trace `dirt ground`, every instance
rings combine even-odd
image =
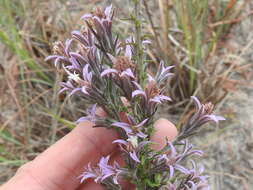
[[[227,117],[227,122],[223,123],[220,127],[216,129],[211,133],[206,133],[201,137],[195,137],[194,141],[196,142],[197,146],[202,147],[206,151],[206,155],[203,160],[210,176],[211,189],[218,190],[228,189],[231,190],[249,190],[253,189],[253,84],[252,80],[253,47],[253,33],[251,32],[253,29],[253,17],[246,19],[234,26],[231,34],[231,38],[227,42],[230,47],[235,49],[234,54],[238,62],[244,62],[251,65],[247,72],[247,76],[245,80],[240,80],[236,87],[235,92],[228,95],[224,102],[219,105],[219,112]],[[252,10],[253,6],[253,2],[245,9]],[[239,75],[234,75],[233,78],[238,79]],[[226,112],[231,114],[226,115]]]

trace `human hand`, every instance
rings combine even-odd
[[[117,139],[117,135],[114,130],[102,128],[93,128],[94,124],[90,122],[82,122],[71,132],[46,150],[32,161],[19,168],[15,176],[10,179],[7,183],[0,187],[0,190],[17,190],[15,189],[33,190],[103,190],[103,187],[91,181],[87,181],[85,184],[80,184],[80,179],[77,177],[84,171],[84,167],[90,162],[92,164],[96,164],[99,160],[101,156],[112,155],[112,160],[118,160],[121,164],[120,155],[115,144],[111,144],[113,140]],[[155,123],[156,132],[151,140],[157,143],[152,147],[155,149],[159,149],[165,145],[165,137],[172,141],[177,135],[177,129],[172,123],[165,119],[160,118]],[[103,115],[102,111],[100,114]]]

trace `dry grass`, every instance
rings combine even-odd
[[[229,34],[231,27],[242,19],[252,14],[252,11],[242,17],[243,8],[251,1],[237,1],[231,0],[227,1],[221,0],[174,0],[170,1],[164,0],[159,0],[152,3],[145,3],[145,10],[149,23],[146,27],[147,31],[152,34],[154,45],[149,52],[155,63],[159,59],[163,59],[169,64],[174,64],[176,76],[171,82],[170,96],[178,103],[184,101],[194,94],[199,96],[204,101],[211,101],[216,104],[221,101],[230,89],[226,88],[224,82],[230,81],[230,75],[235,72],[240,64],[234,64],[233,61],[226,59],[227,53],[223,51],[224,46],[226,49],[226,41],[230,38]],[[158,14],[155,18],[151,15],[158,9]]]
[[[73,122],[81,115],[85,105],[78,99],[67,100],[64,95],[58,96],[58,83],[64,76],[55,72],[54,66],[45,62],[44,58],[51,53],[52,42],[68,38],[70,30],[80,27],[79,17],[97,5],[105,5],[105,1],[85,1],[84,5],[81,0],[70,1],[64,0],[42,0],[38,1],[26,0],[1,0],[0,5],[0,40],[3,44],[0,48],[0,55],[2,59],[0,66],[0,170],[5,172],[0,173],[0,184],[7,180],[19,166],[35,157],[58,139],[70,131],[74,126]],[[189,107],[186,105],[189,95],[196,94],[206,101],[210,100],[223,105],[222,99],[228,94],[236,91],[235,85],[243,85],[244,83],[238,80],[238,75],[250,78],[246,71],[252,66],[245,64],[244,56],[252,49],[252,40],[242,46],[242,51],[238,52],[236,47],[231,46],[227,39],[236,38],[236,35],[231,36],[230,30],[233,25],[249,17],[252,11],[248,10],[240,15],[240,9],[244,10],[247,0],[243,1],[204,0],[197,6],[196,1],[190,0],[188,5],[185,0],[175,1],[160,0],[149,2],[143,7],[143,14],[147,21],[144,25],[146,35],[153,38],[153,44],[148,51],[151,60],[155,63],[161,59],[176,65],[176,78],[170,92],[176,104],[170,105],[169,109],[176,108],[185,114]],[[211,130],[207,133],[209,141],[204,143],[197,141],[197,143],[212,152],[212,150],[221,150],[217,147],[225,146],[220,141],[225,138],[234,138],[235,130],[228,134],[226,129]],[[224,176],[235,179],[246,186],[249,178],[225,171],[218,170],[212,171],[212,165],[208,168],[212,176]],[[122,19],[117,19],[117,29],[122,37],[133,31],[132,26],[126,21]],[[114,1],[117,8],[117,15],[121,18],[128,18],[129,6],[125,1]],[[206,160],[213,160],[218,154],[210,154]],[[187,115],[183,114],[180,121],[184,121]],[[222,111],[230,117],[231,111]],[[223,9],[219,6],[222,1]],[[252,172],[249,168],[247,175]],[[183,7],[186,11],[180,11]],[[212,17],[213,13],[217,17]]]

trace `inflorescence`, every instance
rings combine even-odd
[[[119,133],[120,138],[112,142],[119,146],[125,163],[124,168],[116,162],[109,164],[110,156],[102,157],[97,165],[88,165],[86,170],[80,176],[81,182],[85,183],[87,179],[92,179],[97,183],[103,185],[106,189],[117,190],[123,189],[120,182],[123,179],[127,180],[136,186],[136,189],[161,190],[208,190],[207,176],[203,175],[204,167],[198,167],[192,157],[203,155],[202,151],[194,150],[192,145],[187,142],[186,138],[193,135],[207,122],[213,122],[217,123],[224,118],[212,114],[214,106],[210,103],[202,105],[196,97],[191,97],[196,106],[197,112],[183,125],[177,138],[172,142],[168,141],[166,146],[160,150],[152,150],[151,145],[150,137],[154,131],[154,116],[160,103],[173,100],[165,94],[165,83],[173,74],[170,72],[173,66],[166,67],[162,60],[155,75],[145,73],[146,78],[143,83],[138,82],[137,59],[138,55],[136,53],[135,39],[131,36],[122,42],[117,35],[113,34],[112,27],[114,11],[111,5],[104,10],[96,9],[92,14],[85,14],[82,18],[85,22],[87,27],[81,31],[73,31],[71,38],[66,40],[65,45],[61,42],[55,43],[54,50],[54,55],[48,57],[47,60],[52,60],[57,68],[65,71],[67,77],[65,82],[61,82],[61,88],[60,93],[67,91],[70,96],[79,96],[86,102],[93,105],[86,111],[87,115],[81,118],[76,122],[90,121],[94,123],[96,127],[102,127],[115,129]],[[107,117],[103,117],[96,114],[97,107],[101,107],[107,114]],[[144,40],[141,45],[145,53],[145,47],[151,42]]]

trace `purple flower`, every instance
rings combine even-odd
[[[132,92],[132,98],[136,97],[137,96],[141,96],[147,104],[154,103],[162,103],[164,101],[171,101],[171,98],[167,96],[160,94],[161,93],[159,89],[157,87],[155,83],[156,82],[150,82],[146,87],[145,91],[143,90],[142,89],[139,84],[134,81],[133,82],[137,88],[137,89]]]
[[[181,152],[177,152],[175,147],[171,142],[167,142],[167,151],[164,153],[160,154],[155,157],[155,167],[152,169],[151,169],[153,173],[156,173],[160,171],[165,171],[165,172],[169,171],[169,178],[171,179],[174,175],[176,171],[180,172],[182,174],[187,175],[191,174],[192,169],[191,171],[182,165],[183,161],[187,158],[193,155],[201,156],[203,151],[193,150],[192,149],[193,146],[186,141],[182,141],[180,144],[183,146],[183,150]]]
[[[94,37],[91,32],[92,31],[88,30],[87,31],[82,33],[79,31],[73,31],[71,32],[73,39],[77,40],[78,41],[86,47],[90,47],[94,46]]]
[[[130,158],[134,161],[134,166],[135,164],[136,163],[140,163],[139,154],[142,150],[145,145],[150,143],[150,141],[143,141],[140,143],[138,143],[138,140],[136,136],[131,136],[130,138],[126,140],[120,139],[114,140],[113,143],[116,143],[120,146],[121,150],[125,152],[129,157]]]
[[[141,130],[144,124],[147,123],[148,119],[146,119],[144,120],[138,124],[131,124],[123,122],[115,122],[110,125],[117,127],[118,127],[124,130],[128,137],[133,136],[137,136],[141,138],[145,138],[148,136],[141,131]]]
[[[213,122],[215,122],[217,124],[222,120],[226,120],[223,117],[212,114],[213,110],[213,104],[209,102],[210,103],[205,104],[201,104],[197,97],[193,96],[191,97],[194,102],[195,106],[197,111],[196,112],[192,117],[190,120],[190,124],[193,125],[191,124],[197,123],[198,125],[202,125],[210,121]]]
[[[166,67],[165,68],[164,63],[165,62],[161,61],[156,75],[154,79],[159,86],[163,81],[164,81],[170,77],[174,75],[174,74],[170,72],[171,69],[175,67],[174,66],[170,66]]]
[[[112,33],[112,20],[114,13],[112,9],[112,5],[108,7],[104,10],[104,11],[99,8],[98,8],[91,14],[87,14],[83,15],[81,19],[83,19],[87,24],[90,30],[94,35],[97,39],[99,44],[99,48],[106,50],[110,49],[114,51],[117,45],[117,39],[113,40]]]
[[[95,123],[97,119],[98,116],[96,114],[96,104],[92,105],[90,108],[89,107],[86,111],[87,116],[83,117],[82,117],[76,121],[76,123],[80,123],[85,121],[89,121]]]
[[[186,179],[182,184],[181,182],[181,186],[183,186],[193,190],[209,190],[209,185],[207,183],[207,178],[209,177],[201,174],[204,172],[204,168],[203,166],[198,169],[196,166],[195,162],[191,160],[192,165],[192,169],[190,171],[189,169],[189,174],[188,174]]]
[[[97,18],[100,19],[104,19],[111,20],[113,15],[111,14],[113,14],[112,5],[111,5],[107,7],[106,7],[104,11],[99,8],[96,8],[96,9],[92,14],[88,13],[83,15],[81,18],[81,19],[86,20]]]
[[[62,88],[59,92],[59,94],[65,91],[69,91],[71,93],[69,94],[74,94],[77,89],[75,88],[71,81],[66,81],[68,82],[61,82],[60,85]]]
[[[194,102],[196,109],[196,113],[190,118],[188,122],[181,127],[181,131],[177,139],[180,140],[181,140],[190,136],[194,135],[200,128],[200,127],[209,122],[214,122],[217,126],[219,123],[219,121],[225,120],[225,118],[213,114],[213,109],[214,107],[212,103],[202,104],[200,102],[195,96],[193,96],[191,97]]]
[[[65,67],[63,67],[65,71],[68,75],[68,79],[69,79],[66,83],[62,83],[63,88],[64,87],[60,92],[66,91],[71,91],[70,95],[72,95],[76,93],[77,92],[81,92],[86,95],[90,93],[88,92],[91,87],[92,79],[92,72],[89,72],[89,66],[88,64],[83,67],[82,76],[74,71],[75,72],[72,72]],[[74,84],[75,82],[75,86]]]
[[[97,183],[104,183],[106,184],[108,180],[109,180],[115,184],[119,184],[118,181],[120,174],[123,173],[123,170],[122,170],[117,162],[114,162],[114,165],[110,165],[108,164],[110,157],[111,156],[106,156],[108,157],[102,157],[97,165],[97,167],[91,167],[91,165],[89,164],[85,171],[80,177],[81,179],[81,183],[82,183],[88,179],[91,178]]]
[[[102,77],[112,74],[113,74],[121,78],[126,77],[130,78],[131,79],[135,79],[135,77],[133,71],[132,71],[134,68],[135,67],[131,60],[132,58],[132,54],[130,45],[127,45],[126,47],[125,54],[126,55],[122,56],[115,57],[110,54],[108,54],[108,56],[113,65],[113,68],[108,68],[104,70],[101,74]]]

